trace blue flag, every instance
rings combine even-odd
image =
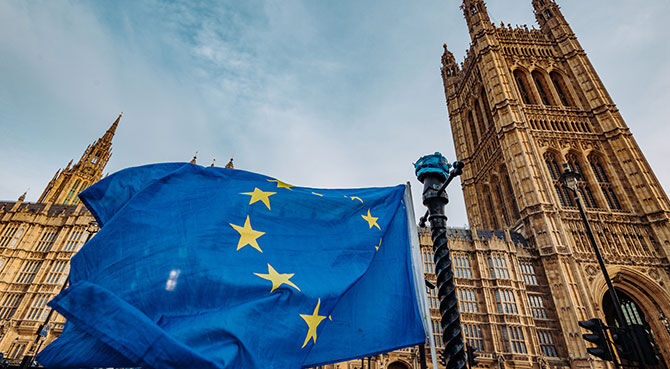
[[[48,304],[68,319],[62,335],[38,355],[38,362],[49,368],[131,367],[156,368],[299,368],[364,357],[424,342],[425,337],[412,277],[409,229],[404,186],[340,190],[297,187],[267,176],[238,170],[177,163],[151,165],[127,169],[105,178],[79,195],[102,228],[71,260],[70,286]]]

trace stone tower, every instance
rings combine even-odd
[[[445,44],[441,70],[457,158],[466,162],[462,182],[469,222],[473,229],[498,229],[519,232],[529,242],[509,257],[513,265],[521,266],[520,255],[545,279],[545,305],[552,307],[547,318],[518,323],[525,331],[529,347],[518,350],[511,346],[510,353],[525,353],[533,361],[547,355],[531,346],[541,347],[543,338],[529,333],[554,324],[559,332],[553,336],[564,364],[573,367],[602,367],[604,363],[587,354],[577,321],[598,317],[614,325],[612,308],[604,296],[607,291],[575,204],[558,180],[563,162],[583,175],[578,190],[616,288],[632,323],[646,325],[655,339],[658,353],[670,367],[670,327],[666,318],[670,313],[670,202],[557,4],[551,0],[531,0],[540,28],[496,26],[490,21],[484,0],[465,0],[461,6],[472,39],[463,64],[458,65]],[[497,336],[494,331],[490,338],[494,351],[506,352],[505,345],[514,340],[505,332]],[[497,323],[508,320],[504,315],[495,318]]]
[[[68,205],[78,203],[78,194],[92,184],[102,178],[103,170],[111,155],[111,146],[113,137],[122,115],[121,113],[102,137],[97,140],[86,148],[80,159],[76,164],[72,165],[72,160],[63,171],[58,170],[43,192],[38,201],[40,203],[47,203]]]

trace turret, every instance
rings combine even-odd
[[[571,29],[568,23],[563,16],[557,3],[552,0],[532,0],[532,3],[537,21],[542,30],[556,40],[561,41],[567,37],[574,38],[574,34]]]
[[[492,29],[493,27],[488,14],[486,6],[483,0],[464,0],[461,6],[466,20],[471,38],[474,41],[479,33],[487,29]]]

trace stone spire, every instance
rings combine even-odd
[[[234,169],[233,160],[233,158],[231,158],[229,162],[225,165],[225,168],[232,169]]]
[[[79,193],[95,182],[102,178],[103,171],[111,155],[112,140],[122,115],[122,112],[104,134],[104,135],[86,148],[83,154],[77,163],[72,166],[72,160],[65,169],[57,173],[49,183],[37,202],[45,202],[57,204],[74,204],[78,202],[77,194]]]
[[[198,151],[196,151],[193,157],[190,162],[192,164],[196,164],[197,157],[198,153]]]

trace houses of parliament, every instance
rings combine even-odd
[[[654,368],[670,368],[670,202],[560,9],[553,0],[531,0],[539,29],[492,24],[483,0],[465,0],[461,6],[472,41],[463,63],[458,63],[445,44],[441,72],[457,158],[465,162],[462,183],[470,229],[448,229],[464,339],[479,352],[480,367],[497,369],[516,368],[613,368],[612,362],[604,362],[588,354],[578,321],[599,318],[613,326],[615,313],[574,199],[559,181],[563,163],[581,174],[578,191],[628,322],[643,325],[651,336],[658,363]],[[25,194],[16,201],[0,201],[0,351],[14,361],[40,350],[62,332],[64,319],[55,313],[38,340],[39,328],[49,313],[46,303],[62,289],[69,271],[68,262],[95,230],[93,218],[78,200],[77,194],[102,177],[104,167],[110,158],[112,139],[122,116],[118,117],[102,137],[86,148],[79,161],[56,173],[36,203],[24,203]],[[328,369],[419,369],[419,349],[414,347],[353,361],[323,366]],[[426,278],[435,281],[431,239],[426,229],[418,229]],[[436,290],[427,289],[435,339],[439,348],[442,343]]]

